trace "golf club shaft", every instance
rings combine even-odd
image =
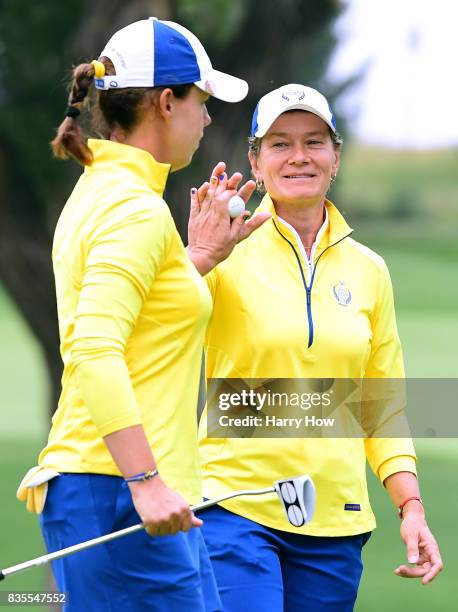
[[[6,577],[49,562],[92,547],[136,532],[144,529],[144,525],[140,523],[124,529],[111,533],[80,543],[71,546],[4,569],[0,571],[0,581]],[[264,489],[254,490],[236,491],[218,498],[205,501],[190,507],[194,511],[198,511],[212,506],[222,501],[240,496],[251,495],[261,495],[275,492],[275,487],[269,487]]]

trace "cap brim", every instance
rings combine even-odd
[[[249,87],[247,82],[243,80],[223,72],[213,69],[210,73],[206,75],[206,78],[194,83],[195,85],[212,96],[227,102],[238,102],[244,99],[248,92]]]
[[[267,126],[267,121],[263,129],[258,128],[254,136],[261,138],[266,134],[274,122],[279,116],[288,111],[293,110],[303,110],[314,114],[322,119],[330,128],[334,132],[336,131],[335,127],[329,122],[329,120],[320,113],[314,108],[310,106],[303,104],[299,103],[282,109],[277,113],[273,113],[269,119]]]

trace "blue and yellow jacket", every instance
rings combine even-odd
[[[236,248],[232,254],[206,277],[214,302],[213,311],[206,337],[206,378],[345,378],[404,378],[403,358],[396,326],[391,282],[386,265],[380,256],[350,237],[352,231],[334,205],[326,200],[326,221],[317,237],[310,265],[299,237],[293,228],[277,216],[270,197],[266,194],[258,210],[273,212],[273,218]],[[391,474],[401,471],[415,472],[416,457],[412,441],[408,438],[220,438],[207,437],[206,416],[205,411],[200,426],[200,450],[202,459],[205,496],[210,498],[238,489],[268,488],[277,479],[307,473],[314,479],[317,489],[317,506],[314,520],[300,530],[303,534],[337,536],[357,534],[373,529],[375,521],[369,502],[366,480],[366,458],[374,472],[382,482]],[[285,520],[274,497],[239,497],[222,504],[226,509],[273,528],[298,532]]]

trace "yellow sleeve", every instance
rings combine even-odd
[[[168,251],[173,230],[173,223],[166,205],[161,208],[147,199],[125,201],[111,208],[105,219],[90,235],[84,275],[76,312],[71,355],[75,365],[78,382],[83,399],[101,436],[142,422],[134,393],[124,355],[126,344],[133,330],[144,301]]]
[[[365,378],[404,378],[405,374],[401,346],[397,330],[392,285],[388,269],[384,263],[379,270],[379,287],[376,305],[371,319],[372,335],[372,349],[365,373]]]
[[[399,455],[389,459],[383,463],[380,467],[378,471],[378,477],[382,483],[391,475],[400,472],[410,472],[417,475],[416,465],[416,461],[412,456],[406,455]]]
[[[365,372],[365,378],[392,379],[403,379],[405,375],[402,352],[396,324],[392,285],[387,266],[383,263],[380,269],[379,288],[377,302],[372,319],[372,345],[371,354]],[[366,456],[373,472],[382,481],[390,475],[398,471],[407,471],[415,473],[416,454],[411,437],[373,437],[365,439]],[[404,431],[405,420],[394,408],[394,413],[399,419],[400,431]],[[399,385],[393,383],[394,389],[400,389]],[[388,431],[396,432],[391,425]],[[390,386],[389,380],[386,388]]]

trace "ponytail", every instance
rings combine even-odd
[[[65,118],[58,128],[56,136],[50,143],[54,156],[60,159],[67,159],[72,156],[83,165],[90,165],[92,162],[92,154],[86,143],[86,140],[77,122],[77,118],[83,109],[91,85],[95,76],[102,76],[105,72],[105,67],[103,63],[96,61],[91,62],[78,65],[73,72],[73,80],[71,84],[68,102],[68,107],[65,114]]]
[[[91,62],[78,65],[74,70],[65,118],[59,127],[56,136],[50,143],[54,156],[60,159],[74,158],[83,165],[91,165],[93,158],[92,153],[86,142],[86,138],[78,124],[77,119],[86,104],[90,87],[95,78],[99,78],[105,75],[115,75],[115,69],[109,57],[102,57],[103,62],[95,60]],[[92,129],[104,137],[109,137],[114,128],[119,128],[127,134],[136,126],[142,116],[142,111],[155,103],[155,99],[166,86],[171,89],[175,97],[182,99],[186,97],[194,85],[190,84],[184,84],[147,88],[143,87],[112,89],[98,91],[92,109]]]

